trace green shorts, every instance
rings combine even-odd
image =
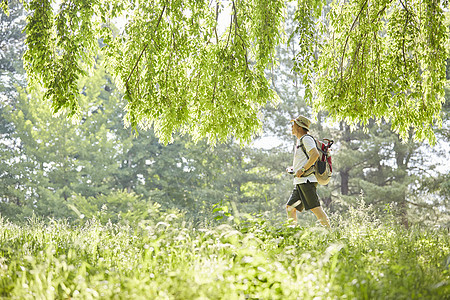
[[[316,190],[317,182],[309,182],[302,184],[296,185],[286,205],[296,208],[298,211],[309,210],[316,207],[320,207],[320,204]]]

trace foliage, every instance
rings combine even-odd
[[[414,199],[417,191],[423,189],[424,185],[418,182],[428,175],[422,171],[428,166],[436,166],[423,151],[422,144],[410,140],[406,141],[401,141],[398,135],[389,131],[389,125],[382,122],[377,126],[373,120],[368,124],[365,133],[361,130],[351,132],[349,127],[341,124],[341,130],[336,137],[340,144],[339,151],[336,155],[336,168],[339,172],[342,196],[336,197],[344,199],[347,205],[354,205],[357,197],[362,193],[365,200],[380,207],[390,203],[395,205],[404,224],[408,225],[406,203],[423,205],[425,201],[421,199]],[[426,206],[422,208],[432,208]]]
[[[0,7],[5,13],[5,14],[9,16],[8,4],[8,0],[2,0],[0,3]]]
[[[211,205],[221,200],[246,203],[246,211],[259,211],[267,206],[276,207],[281,198],[273,187],[283,179],[280,175],[280,169],[266,151],[240,147],[236,142],[227,142],[212,150],[205,141],[193,142],[184,137],[176,137],[171,145],[163,146],[151,131],[143,132],[134,138],[130,131],[123,128],[122,118],[124,114],[118,100],[117,91],[102,68],[96,68],[90,80],[81,79],[82,91],[79,102],[83,111],[80,124],[68,123],[65,116],[53,117],[47,108],[47,103],[40,101],[39,93],[25,94],[25,90],[18,88],[19,96],[9,105],[0,111],[5,122],[0,128],[5,131],[4,140],[0,147],[2,158],[6,163],[0,166],[1,205],[3,214],[17,222],[34,213],[40,216],[73,219],[76,214],[68,207],[73,204],[85,217],[97,216],[101,212],[114,223],[120,218],[113,213],[121,214],[121,220],[125,219],[128,204],[134,217],[147,218],[147,205],[151,205],[151,200],[157,200],[165,210],[180,209],[187,211],[190,217],[197,219],[210,210]],[[121,206],[120,201],[130,202]],[[102,211],[103,204],[108,208]],[[129,195],[121,194],[125,190]]]
[[[102,195],[95,197],[91,197],[87,198],[80,195],[73,197],[70,201],[68,205],[75,213],[76,215],[72,223],[76,224],[79,223],[83,224],[87,220],[96,219],[101,225],[112,224],[136,224],[140,222],[147,222],[156,217],[159,217],[161,204],[157,203],[138,195],[124,191],[115,191],[108,195]]]
[[[248,216],[237,226],[223,225],[211,227],[195,227],[180,216],[165,213],[154,217],[152,222],[142,222],[119,226],[110,224],[102,225],[94,219],[74,228],[65,223],[52,221],[47,225],[33,218],[27,225],[19,226],[2,220],[0,224],[0,293],[1,297],[26,299],[43,298],[76,298],[190,299],[200,297],[204,299],[239,299],[256,298],[263,299],[312,298],[403,299],[444,299],[449,291],[448,257],[450,253],[448,232],[417,228],[407,231],[392,224],[388,213],[383,221],[374,217],[370,208],[362,206],[340,220],[338,226],[332,231],[317,227],[289,228],[256,216]]]
[[[102,69],[96,69],[91,79],[82,81],[83,93],[80,97],[80,104],[83,109],[81,124],[77,125],[67,122],[65,116],[53,117],[45,102],[40,101],[40,94],[35,92],[27,95],[24,89],[16,88],[19,96],[10,100],[11,103],[1,110],[2,116],[9,125],[4,127],[7,132],[2,138],[2,172],[0,176],[0,185],[5,187],[2,191],[2,204],[5,208],[7,205],[20,207],[25,211],[34,210],[39,216],[68,217],[72,215],[67,206],[67,200],[78,193],[86,197],[92,197],[101,194],[108,194],[115,186],[115,175],[119,167],[118,160],[123,150],[115,141],[114,129],[111,124],[112,116],[116,117],[115,112],[121,111],[116,97],[108,85],[108,78]]]
[[[263,0],[241,1],[232,1],[231,21],[223,34],[218,33],[218,19],[223,9],[221,1],[155,1],[151,2],[101,1],[63,1],[59,7],[58,12],[54,13],[51,0],[32,0],[24,2],[29,13],[26,29],[28,50],[23,57],[31,84],[41,84],[46,91],[46,98],[51,100],[54,113],[66,108],[70,117],[81,113],[78,103],[79,80],[89,72],[94,65],[98,50],[107,56],[107,64],[124,96],[127,113],[126,120],[135,130],[139,124],[142,128],[149,128],[153,125],[158,137],[165,143],[172,142],[172,134],[176,131],[191,134],[196,141],[206,136],[212,144],[217,140],[224,141],[231,135],[248,142],[260,126],[257,114],[260,107],[270,101],[276,102],[277,98],[264,76],[265,67],[273,63],[275,47],[281,39],[279,28],[283,17],[282,12],[284,1],[271,1],[269,5]],[[129,21],[121,35],[114,34],[111,20],[125,14]],[[98,37],[102,39],[103,44],[100,50],[97,44]]]
[[[300,51],[296,57],[296,70],[302,74],[306,90],[305,94],[317,110],[326,109],[332,117],[354,125],[360,123],[367,124],[371,118],[390,121],[393,130],[404,139],[408,139],[411,128],[415,131],[415,140],[423,140],[426,136],[431,143],[435,143],[433,128],[436,124],[441,125],[440,112],[444,98],[445,75],[449,41],[449,28],[444,13],[449,1],[422,0],[418,1],[394,1],[390,0],[378,1],[363,0],[343,1],[338,0],[331,3],[328,11],[321,9],[326,1],[299,1],[296,19],[299,23],[296,31],[300,36]]]
[[[7,78],[2,78],[2,86],[0,87],[0,91],[2,94],[12,89],[14,83],[22,83],[26,80],[17,76],[12,76],[23,72],[22,63],[20,58],[25,50],[24,39],[25,41],[25,35],[22,31],[25,25],[25,19],[23,18],[24,10],[18,0],[9,1],[10,11],[10,15],[0,14],[0,24],[2,24],[2,29],[0,32],[0,71],[3,76],[8,76],[9,78],[5,80]]]
[[[232,0],[228,11],[221,1],[146,1],[99,0],[62,1],[57,8],[52,0],[24,0],[27,11],[25,67],[30,81],[33,85],[42,85],[54,111],[66,110],[69,116],[80,116],[79,96],[80,91],[79,81],[91,72],[99,51],[107,57],[107,66],[124,96],[127,124],[133,127],[154,128],[158,137],[163,143],[173,142],[173,132],[188,133],[196,140],[206,137],[211,145],[233,136],[248,142],[262,126],[257,114],[267,102],[277,103],[278,98],[263,70],[275,65],[275,48],[283,42],[285,6],[290,5],[290,1]],[[300,73],[306,88],[305,94],[317,110],[325,110],[336,119],[344,120],[350,124],[367,123],[371,118],[391,120],[392,128],[406,139],[411,128],[415,131],[414,137],[419,140],[427,138],[434,144],[433,125],[440,125],[439,112],[442,106],[449,35],[444,13],[448,0],[392,1],[355,0],[349,1],[299,0],[295,20],[299,23],[294,33],[299,44],[299,51],[292,56],[295,62],[294,70]],[[120,33],[112,25],[117,17],[128,20]],[[223,33],[220,27],[223,19],[230,20]]]

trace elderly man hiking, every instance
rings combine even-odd
[[[320,204],[316,190],[317,184],[318,184],[314,172],[306,177],[305,172],[311,168],[319,157],[319,153],[316,147],[316,143],[312,136],[308,135],[309,128],[311,124],[310,120],[303,116],[300,116],[292,121],[292,134],[297,137],[297,145],[294,152],[293,167],[287,168],[287,172],[295,174],[294,181],[294,189],[286,205],[287,214],[289,219],[295,224],[297,223],[297,211],[310,210],[315,214],[317,218],[323,226],[330,227],[328,216],[323,210]]]

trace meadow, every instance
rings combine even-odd
[[[396,224],[393,217],[376,215],[368,207],[358,207],[341,216],[332,216],[333,228],[329,230],[314,225],[291,227],[265,214],[246,215],[202,224],[191,222],[182,214],[163,213],[157,218],[133,224],[102,223],[95,218],[76,225],[63,221],[30,219],[26,224],[17,225],[1,218],[0,225],[0,297],[6,299],[450,299],[449,270],[450,243],[447,229],[404,228]]]

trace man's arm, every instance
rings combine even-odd
[[[308,170],[316,161],[319,157],[319,153],[317,149],[318,148],[312,148],[309,152],[309,158],[305,165],[303,166],[305,170]],[[296,176],[297,177],[301,177],[304,173],[301,169],[297,171]]]

